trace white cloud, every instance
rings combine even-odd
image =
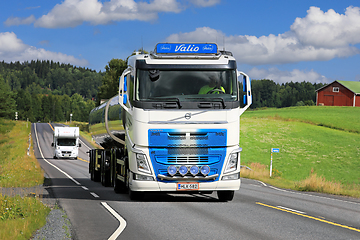
[[[254,65],[294,63],[304,61],[325,61],[340,57],[348,57],[353,55],[360,54],[360,49],[353,45],[360,43],[360,8],[356,7],[347,7],[345,14],[338,14],[331,10],[325,13],[318,8],[312,7],[308,10],[308,15],[304,18],[297,18],[290,28],[291,30],[282,34],[263,36],[259,37],[246,35],[227,36],[220,31],[206,27],[198,28],[193,32],[173,34],[168,37],[166,41],[194,41],[207,42],[212,41],[221,43],[225,42],[226,49],[231,50],[234,54],[239,62]]]
[[[153,0],[149,3],[144,1],[139,2],[135,2],[135,0],[112,0],[103,2],[99,0],[66,0],[59,4],[56,4],[52,10],[38,19],[36,19],[32,16],[25,19],[21,19],[13,16],[5,21],[6,26],[34,23],[34,27],[53,28],[59,28],[74,27],[87,22],[93,25],[108,24],[117,21],[133,20],[150,21],[157,19],[160,12],[167,12],[178,13],[185,9],[185,7],[175,0]],[[197,0],[192,4],[200,6],[210,6],[215,4],[220,0]]]
[[[220,3],[221,0],[189,0],[191,3],[197,6],[206,7],[212,6],[217,4]]]
[[[225,34],[218,30],[213,29],[208,27],[201,27],[192,32],[184,33],[173,34],[169,36],[166,40],[166,42],[217,42],[218,38],[218,37],[222,40],[225,35]]]
[[[310,7],[305,18],[297,18],[291,27],[291,29],[296,35],[300,42],[303,44],[321,48],[333,48],[346,47],[350,44],[356,44],[360,42],[360,7],[348,7],[345,12],[345,14],[339,14],[331,9],[324,13],[320,8],[314,7]]]
[[[264,69],[260,69],[255,67],[251,69],[251,70],[247,72],[252,79],[256,79],[260,80],[263,79],[267,79],[272,80],[277,83],[296,82],[303,82],[303,81],[315,83],[329,83],[333,81],[333,80],[327,78],[318,73],[313,70],[307,71],[296,69],[295,69],[291,71],[282,71],[277,68]]]
[[[15,26],[24,25],[28,25],[34,23],[36,19],[33,15],[30,16],[26,18],[12,17],[9,18],[4,22],[5,26],[10,26],[17,25]]]
[[[6,20],[5,25],[9,26],[34,23],[34,27],[53,28],[59,28],[74,27],[87,22],[93,25],[109,24],[113,22],[129,20],[152,21],[157,19],[159,13],[167,12],[172,13],[178,13],[186,9],[185,4],[180,3],[183,1],[171,0],[153,0],[149,2],[145,1],[125,0],[112,0],[108,1],[94,0],[65,0],[59,4],[56,4],[50,12],[37,19],[33,16],[26,18],[11,17]],[[213,6],[219,3],[222,0],[187,0],[192,5],[200,7],[206,7]]]
[[[4,32],[0,34],[0,58],[6,62],[21,61],[19,62],[25,61],[38,60],[36,59],[43,60],[53,60],[54,62],[69,63],[78,66],[85,66],[89,64],[87,60],[83,59],[78,59],[73,56],[57,52],[48,51],[42,48],[38,48],[24,44],[22,40],[17,38],[16,34],[12,32]]]

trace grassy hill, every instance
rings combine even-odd
[[[266,109],[262,110],[248,111],[241,117],[240,144],[243,149],[241,156],[242,165],[250,166],[254,162],[268,167],[270,164],[270,152],[271,148],[280,148],[280,153],[273,153],[273,161],[274,175],[281,178],[281,180],[291,185],[295,185],[315,174],[327,181],[357,188],[360,186],[360,177],[359,173],[360,167],[360,108],[346,107],[296,107],[277,109]]]

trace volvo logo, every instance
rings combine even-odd
[[[186,113],[185,115],[185,119],[189,120],[191,117],[191,113]]]

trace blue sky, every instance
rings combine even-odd
[[[232,51],[238,63],[238,69],[247,73],[253,79],[271,79],[278,83],[303,81],[329,83],[335,80],[360,81],[360,1],[334,0],[291,1],[287,0],[146,0],[139,1],[131,0],[40,0],[34,1],[24,0],[0,1],[0,61],[11,62],[11,61],[52,60],[103,71],[108,62],[113,58],[126,59],[133,51],[142,48],[152,52],[157,42],[215,42],[222,48]]]

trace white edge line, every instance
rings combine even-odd
[[[255,180],[261,183],[262,185],[266,187],[267,186],[264,182],[257,180]]]
[[[109,240],[114,240],[122,233],[126,226],[126,221],[114,210],[105,202],[101,202],[102,205],[117,219],[120,223],[119,227],[116,230],[108,239]]]
[[[286,190],[277,188],[272,186],[267,186],[275,190],[294,194],[309,196],[312,197],[325,199],[330,200],[342,202],[352,204],[360,205],[360,203],[356,202],[349,201],[333,198],[321,196],[314,195],[306,193],[299,192],[291,191]]]
[[[83,145],[89,149],[89,150],[93,149],[91,148],[83,141],[79,138],[79,139]]]
[[[126,225],[126,221],[116,212],[105,202],[101,202],[101,203],[120,223],[120,225],[114,233],[110,236],[109,240],[115,240],[122,232],[125,229]],[[82,185],[78,182],[65,172],[53,164],[46,160],[43,154],[39,143],[38,138],[36,127],[36,123],[35,122],[34,127],[38,148],[43,159],[45,161],[50,165],[52,166],[64,174],[70,179],[78,185]],[[90,194],[97,198],[99,197],[99,196],[92,192],[90,192]]]
[[[76,184],[78,185],[82,185],[79,182],[74,179],[68,174],[53,164],[51,163],[47,160],[45,158],[43,154],[39,143],[38,138],[36,127],[36,123],[35,122],[34,127],[36,137],[36,141],[37,141],[38,148],[43,159],[43,160],[56,169],[62,173]]]

